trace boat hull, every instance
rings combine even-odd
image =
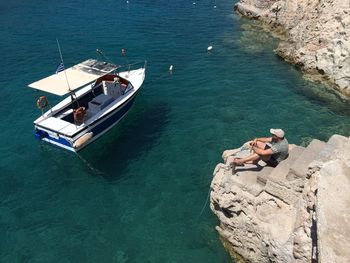
[[[48,130],[44,128],[39,125],[35,125],[35,137],[38,139],[73,152],[77,152],[81,150],[94,141],[100,137],[112,128],[125,116],[130,109],[134,102],[136,96],[136,92],[132,97],[128,99],[125,103],[114,110],[103,116],[90,124],[84,129],[77,134],[70,137]]]

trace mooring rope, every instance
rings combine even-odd
[[[80,155],[78,153],[76,154],[81,161],[85,164],[86,164],[89,169],[96,175],[106,175],[106,173],[102,172],[99,170],[93,167],[91,163],[90,163],[86,160]]]
[[[208,193],[204,206],[203,205],[202,209],[198,217],[198,218],[201,217],[202,213],[203,213],[206,206],[207,206],[210,195],[211,188],[210,187]]]

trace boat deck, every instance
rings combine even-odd
[[[54,117],[49,117],[40,122],[40,127],[47,129],[50,131],[59,133],[64,135],[69,136],[75,133],[79,130],[79,126],[76,125],[64,120]]]
[[[101,83],[92,90],[80,95],[74,103],[67,102],[67,104],[51,116],[49,115],[37,122],[37,125],[54,133],[58,133],[67,136],[72,136],[92,123],[102,115],[111,107],[118,106],[128,97],[128,92],[124,93],[125,87],[121,90],[118,89],[118,93],[108,95],[109,93],[104,90],[104,84]],[[86,114],[83,122],[80,123],[74,120],[74,110],[80,107],[84,107],[86,110]],[[130,91],[132,90],[132,86],[130,86]]]

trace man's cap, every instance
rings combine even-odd
[[[282,129],[272,129],[271,127],[270,132],[270,133],[277,136],[277,137],[282,138],[284,137],[285,133]]]

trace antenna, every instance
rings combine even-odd
[[[113,63],[108,57],[104,55],[102,51],[100,49],[96,49],[96,51],[102,58],[103,56],[103,60],[104,59],[110,63],[112,63],[113,65]]]
[[[63,64],[65,77],[68,87],[69,91],[72,91],[69,84],[65,69],[65,67],[62,54],[61,51],[59,42],[57,38],[56,39],[58,47],[61,60],[62,64]]]
[[[74,109],[74,99],[73,94],[75,97],[75,99],[78,105],[79,108],[79,102],[77,101],[77,97],[74,91],[72,91],[69,84],[68,79],[65,68],[63,58],[61,51],[59,42],[57,38],[56,39],[58,47],[61,60],[62,64],[63,64],[65,77],[68,87],[68,89],[70,92],[70,94],[72,102],[72,106]]]

